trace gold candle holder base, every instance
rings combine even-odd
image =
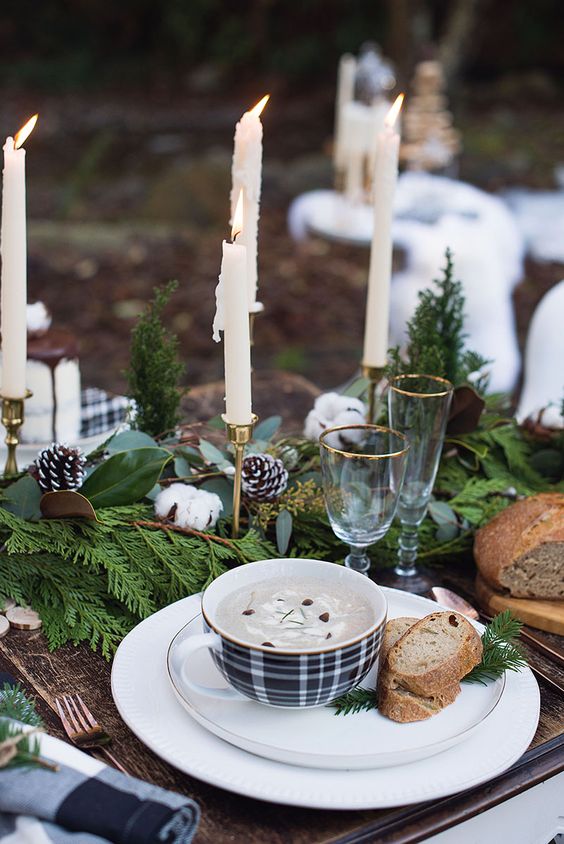
[[[369,381],[368,394],[368,409],[367,422],[373,425],[376,421],[376,390],[378,385],[382,379],[385,371],[385,366],[377,367],[361,364],[361,370],[363,377]]]
[[[251,422],[246,424],[238,424],[230,423],[223,417],[226,427],[227,436],[230,443],[234,446],[235,456],[235,469],[233,499],[233,509],[232,538],[238,538],[239,532],[241,500],[242,474],[242,470],[245,446],[251,439],[253,430],[258,420],[257,414],[252,414]]]
[[[26,389],[26,395],[21,398],[11,398],[2,396],[2,423],[6,430],[5,442],[7,447],[7,457],[4,472],[5,477],[18,474],[16,455],[16,450],[19,443],[19,431],[24,421],[24,401],[32,396],[32,392]]]

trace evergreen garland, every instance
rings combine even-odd
[[[98,520],[56,519],[29,522],[0,507],[0,539],[4,544],[4,553],[0,554],[0,597],[11,597],[19,603],[31,605],[41,616],[50,649],[54,649],[69,641],[75,644],[86,640],[94,650],[99,647],[105,657],[110,658],[120,641],[138,621],[176,600],[199,591],[227,569],[229,563],[246,562],[276,556],[273,547],[252,531],[235,541],[213,534],[181,532],[153,522],[153,508],[145,505],[99,509]]]
[[[174,428],[179,421],[179,407],[183,392],[179,389],[178,384],[185,371],[185,365],[178,360],[179,341],[177,337],[165,328],[162,322],[162,312],[178,285],[176,281],[170,281],[167,285],[154,289],[154,297],[132,331],[130,355],[130,366],[126,374],[129,385],[129,394],[136,404],[136,413],[132,423],[134,427],[152,436],[156,436]]]
[[[389,350],[390,365],[388,369],[388,375],[419,373],[444,377],[456,386],[466,383],[469,375],[482,369],[488,361],[476,353],[465,349],[464,314],[464,299],[461,282],[454,279],[454,269],[451,250],[447,249],[445,255],[446,262],[442,278],[434,280],[435,290],[427,289],[418,293],[419,303],[413,316],[407,325],[408,337],[407,358],[403,360],[398,346]],[[482,380],[481,389],[486,386]]]

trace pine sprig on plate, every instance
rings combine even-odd
[[[482,635],[483,652],[481,662],[468,674],[463,678],[462,682],[486,684],[499,678],[508,670],[518,671],[527,665],[527,661],[517,642],[523,623],[511,615],[510,611],[506,610],[494,617]],[[336,710],[334,714],[339,715],[352,714],[378,708],[376,689],[358,686],[330,703],[329,706]]]
[[[527,665],[525,655],[517,643],[518,638],[523,625],[521,621],[512,616],[508,609],[493,618],[491,623],[487,625],[482,637],[483,651],[481,662],[467,675],[463,678],[463,682],[485,684],[489,681],[497,679],[507,670],[518,671]]]
[[[355,714],[361,711],[377,708],[376,688],[366,688],[358,686],[330,703],[329,706],[335,708],[335,715],[340,715]]]

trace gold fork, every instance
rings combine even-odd
[[[111,738],[98,723],[91,712],[81,699],[80,695],[75,695],[63,695],[61,699],[56,698],[55,702],[59,716],[65,731],[71,742],[81,749],[88,750],[99,750],[111,763],[115,767],[125,774],[130,774],[118,761],[108,749],[107,745],[111,742]]]

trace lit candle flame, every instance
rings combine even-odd
[[[403,103],[404,98],[405,94],[399,94],[394,103],[390,109],[386,117],[384,122],[386,127],[393,128],[395,124]]]
[[[248,113],[254,116],[259,117],[270,98],[270,94],[266,94]]]
[[[236,238],[243,230],[243,191],[241,188],[233,217],[231,236],[233,242],[235,242]]]
[[[16,134],[14,138],[14,148],[19,149],[23,144],[33,130],[36,124],[38,118],[38,114],[34,114],[26,123]]]

